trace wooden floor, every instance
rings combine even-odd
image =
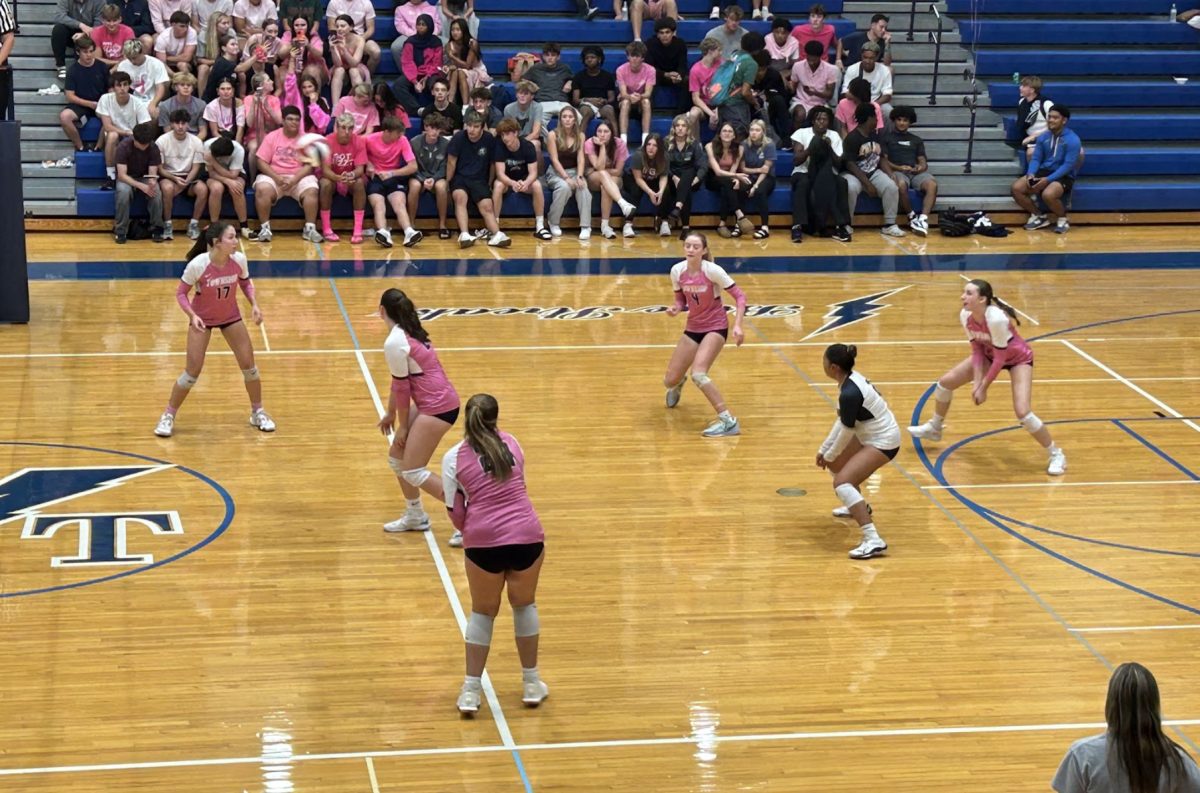
[[[240,374],[220,339],[169,440],[151,433],[183,361],[184,328],[171,279],[32,280],[33,321],[0,330],[0,480],[26,468],[145,466],[124,483],[21,514],[0,481],[0,703],[0,792],[156,791],[654,791],[1044,791],[1069,743],[1101,729],[1106,682],[1112,665],[1138,659],[1157,674],[1174,737],[1196,755],[1200,737],[1200,546],[1194,527],[1200,491],[1200,334],[1200,288],[1190,270],[1019,270],[1023,253],[1190,252],[1177,231],[1122,228],[980,240],[889,241],[863,230],[853,254],[1013,254],[1011,270],[944,269],[794,274],[739,270],[738,257],[845,256],[829,242],[716,245],[753,305],[780,307],[747,321],[747,345],[725,350],[711,374],[744,426],[740,438],[701,439],[712,412],[690,384],[676,410],[664,409],[661,376],[683,324],[653,311],[672,300],[666,273],[640,274],[623,257],[679,257],[678,242],[590,243],[587,274],[504,275],[503,259],[552,255],[523,241],[498,256],[483,278],[447,243],[391,252],[421,264],[405,278],[258,278],[265,330],[252,332],[275,434],[250,429]],[[509,612],[498,618],[489,668],[498,703],[465,720],[453,709],[462,672],[462,608],[470,608],[459,550],[446,547],[450,526],[431,502],[432,533],[390,536],[380,530],[403,506],[375,421],[388,380],[376,307],[382,288],[401,284],[421,308],[609,308],[586,319],[553,319],[514,311],[445,313],[427,325],[458,392],[496,394],[503,424],[526,448],[531,494],[546,526],[548,551],[539,594],[543,675],[553,693],[541,709],[523,709]],[[980,274],[1022,312],[1037,355],[1034,406],[1069,455],[1066,477],[1046,477],[1044,453],[1015,423],[1005,377],[978,408],[960,393],[927,466],[912,444],[865,486],[890,555],[858,564],[846,558],[858,530],[828,514],[837,501],[813,458],[833,419],[832,384],[821,376],[820,351],[833,340],[859,344],[859,369],[877,384],[904,425],[939,374],[969,351],[956,318],[963,279]],[[51,563],[91,550],[68,521],[51,538],[21,534],[47,515],[173,514],[162,534],[132,522],[123,553],[154,558],[102,567]],[[30,235],[31,269],[74,261],[180,262],[189,244],[112,246],[107,235]],[[818,335],[833,304],[893,290],[874,315]],[[306,247],[289,235],[272,245],[271,260],[354,261],[350,246]],[[555,242],[554,256],[582,257],[575,240]],[[255,262],[269,252],[246,243]],[[377,249],[361,251],[370,272]]]

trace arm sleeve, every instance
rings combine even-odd
[[[843,432],[843,426],[839,418],[835,420],[827,437],[820,447],[819,453],[827,459],[836,459],[836,456],[832,458],[828,457],[828,453],[834,446],[839,444],[840,438]]]
[[[744,314],[746,307],[746,297],[744,292],[736,284],[732,284],[727,290],[734,299],[736,305],[740,312]]]
[[[1073,173],[1079,156],[1081,145],[1077,136],[1073,135],[1062,143],[1066,148],[1062,165],[1047,177],[1051,181],[1056,181],[1067,175]]]
[[[249,301],[253,304],[256,302],[256,291],[253,281],[247,276],[241,276],[238,281],[238,286]]]
[[[177,286],[176,299],[181,308],[190,316],[193,312],[189,294],[191,287],[186,281],[181,280]]]

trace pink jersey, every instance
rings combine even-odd
[[[343,145],[337,139],[338,132],[334,132],[325,137],[330,150],[329,168],[334,173],[339,175],[351,172],[367,163],[367,154],[365,140],[362,136],[351,133],[349,144]]]
[[[396,395],[398,412],[406,414],[409,397],[423,415],[436,415],[451,411],[460,406],[459,396],[445,374],[431,343],[423,343],[409,337],[399,326],[394,326],[385,343],[384,352],[393,378],[392,391]]]
[[[1033,353],[1027,342],[1017,333],[1013,321],[1005,311],[996,305],[988,305],[983,321],[976,320],[968,310],[964,309],[960,312],[960,320],[972,345],[972,361],[990,367],[985,375],[985,383],[990,384],[1004,367],[1022,364],[1033,364]]]
[[[695,272],[690,271],[686,261],[681,261],[672,267],[671,279],[676,298],[676,304],[688,312],[686,331],[700,333],[725,329],[729,324],[720,290],[726,289],[744,309],[745,296],[724,269],[709,261],[702,261],[700,269]]]
[[[189,307],[209,327],[226,325],[242,319],[237,300],[238,287],[250,297],[254,294],[245,255],[239,252],[230,256],[224,265],[219,266],[212,262],[209,253],[202,253],[191,260],[185,267],[177,293],[178,300],[185,310]],[[194,289],[194,293],[189,302],[188,292]]]
[[[513,468],[507,480],[499,481],[484,469],[483,458],[464,440],[452,447],[443,457],[442,469],[443,483],[447,508],[465,513],[461,528],[464,548],[481,548],[520,544],[530,544],[544,541],[544,531],[527,493],[524,472],[525,462],[522,449],[514,436],[499,431],[499,436],[510,452],[513,460]]]

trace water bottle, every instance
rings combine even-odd
[[[1014,85],[1019,85],[1021,78],[1021,74],[1018,72],[1014,72],[1012,76],[1012,81]]]
[[[628,9],[628,2],[622,2],[622,20],[629,20]],[[1172,21],[1174,21],[1174,17],[1172,17]]]
[[[1175,4],[1176,3],[1172,3],[1169,14],[1170,20],[1173,23],[1177,21],[1177,8]]]

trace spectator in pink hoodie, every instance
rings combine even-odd
[[[406,40],[416,34],[416,23],[420,16],[429,15],[433,21],[432,33],[441,35],[442,29],[441,19],[436,6],[426,0],[396,0],[396,5],[394,13],[394,23],[397,34],[390,46],[395,63],[399,65],[401,61],[403,46]]]
[[[432,78],[443,76],[443,45],[440,38],[435,34],[433,16],[421,13],[416,22],[416,34],[408,38],[403,45],[398,63],[401,73],[393,85],[397,96],[410,114],[416,113],[419,108],[428,105],[432,100]]]

